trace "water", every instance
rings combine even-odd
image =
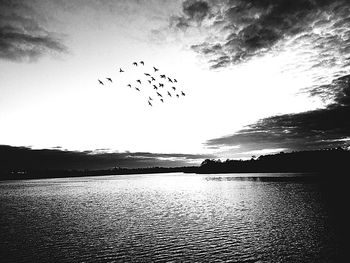
[[[154,174],[156,175],[134,175],[49,179],[0,182],[1,230],[0,236],[1,262],[176,262],[335,262],[339,252],[338,238],[318,182],[237,180],[237,175]]]

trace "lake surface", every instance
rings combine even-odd
[[[236,178],[242,176],[272,176],[264,174],[250,174],[200,175],[178,174],[127,175],[12,181],[0,182],[1,231],[0,236],[1,262],[336,262],[339,255],[339,241],[336,233],[335,226],[321,187],[318,182],[244,180]]]

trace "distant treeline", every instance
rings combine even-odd
[[[204,160],[198,170],[199,173],[229,173],[252,172],[315,172],[319,173],[322,172],[345,171],[350,170],[350,151],[342,148],[337,148],[335,149],[329,149],[310,151],[303,151],[286,153],[282,152],[277,154],[259,156],[258,158],[252,158],[249,160],[228,160],[224,161],[209,159]]]
[[[346,172],[349,170],[350,158],[350,151],[342,148],[330,149],[310,151],[303,151],[286,153],[282,152],[277,154],[269,155],[264,155],[246,160],[226,160],[224,161],[212,159],[207,159],[202,162],[200,166],[176,167],[169,168],[165,167],[133,168],[122,168],[116,167],[112,169],[98,170],[63,170],[51,169],[15,170],[6,170],[0,171],[0,180],[52,178],[67,177],[94,176],[132,174],[170,173],[180,172],[189,173],[232,173],[277,172],[313,172],[317,173],[338,172],[336,171]]]
[[[118,168],[98,170],[72,170],[50,169],[45,169],[39,170],[39,169],[11,171],[0,171],[0,180],[7,180],[30,179],[55,178],[74,177],[93,176],[116,175],[139,174],[165,173],[174,173],[178,172],[193,173],[197,172],[198,167],[194,166],[189,167],[161,167],[139,168]]]

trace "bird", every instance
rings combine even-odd
[[[136,81],[141,84],[141,81],[139,80]]]
[[[169,91],[166,93],[171,97],[172,97]]]
[[[166,78],[166,76],[164,75],[160,75],[161,78]]]
[[[144,65],[144,62],[142,61],[140,61],[140,64]]]
[[[168,76],[168,81],[172,83],[173,82]]]
[[[126,85],[130,88],[131,88],[131,84]]]
[[[158,96],[162,97],[162,95],[158,92],[156,92]]]
[[[163,102],[162,103],[164,102],[162,98],[159,100]]]
[[[108,80],[111,82],[112,82],[112,79],[110,78],[105,78]]]
[[[149,101],[153,100],[151,99],[153,98],[149,97]]]
[[[144,75],[149,76],[151,75],[148,73],[144,73]]]
[[[150,79],[153,81],[155,81],[155,78],[153,77]]]
[[[152,105],[149,100],[148,103],[151,107]]]
[[[139,88],[135,87],[136,90],[139,91],[140,91]]]
[[[151,80],[149,80],[148,81],[151,85]]]
[[[180,95],[176,94],[176,97],[179,98],[179,96]]]
[[[119,73],[120,72],[124,72],[120,67]]]
[[[137,66],[138,64],[135,62],[133,62],[133,65]]]
[[[104,85],[104,83],[100,80],[98,78],[99,83],[102,85]]]
[[[157,90],[158,89],[156,85],[153,85],[154,89]]]
[[[177,83],[177,81],[178,80],[174,79],[174,82]]]
[[[159,82],[159,87],[164,87],[164,84],[160,83]]]
[[[173,85],[172,89],[175,91],[176,89]]]
[[[159,69],[158,69],[154,67],[153,67],[155,72],[159,71]]]
[[[181,95],[184,96],[185,96],[185,94],[182,90],[181,92]]]

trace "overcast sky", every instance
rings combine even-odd
[[[99,0],[30,0],[26,1],[0,0],[0,145],[81,153],[119,153],[118,158],[140,159],[139,153],[150,161],[146,165],[171,164],[177,165],[198,163],[204,158],[245,158],[255,155],[275,152],[343,146],[350,145],[350,74],[350,1],[310,0],[232,0],[222,1],[184,0],[127,0],[123,1]],[[158,77],[163,74],[177,79],[177,92],[183,91],[187,96],[169,97],[164,90],[164,104],[159,100],[143,74],[146,72]],[[145,66],[132,66],[132,62],[145,61]],[[149,96],[153,97],[152,108],[147,101]],[[141,86],[136,83],[137,78],[142,80]],[[172,84],[163,81],[169,89]],[[160,69],[154,74],[153,66]],[[99,85],[98,78],[106,84]],[[119,67],[126,72],[119,74]],[[111,76],[113,83],[106,81]],[[138,85],[141,91],[133,89]],[[131,161],[125,166],[133,166]],[[126,87],[130,82],[133,88]]]

